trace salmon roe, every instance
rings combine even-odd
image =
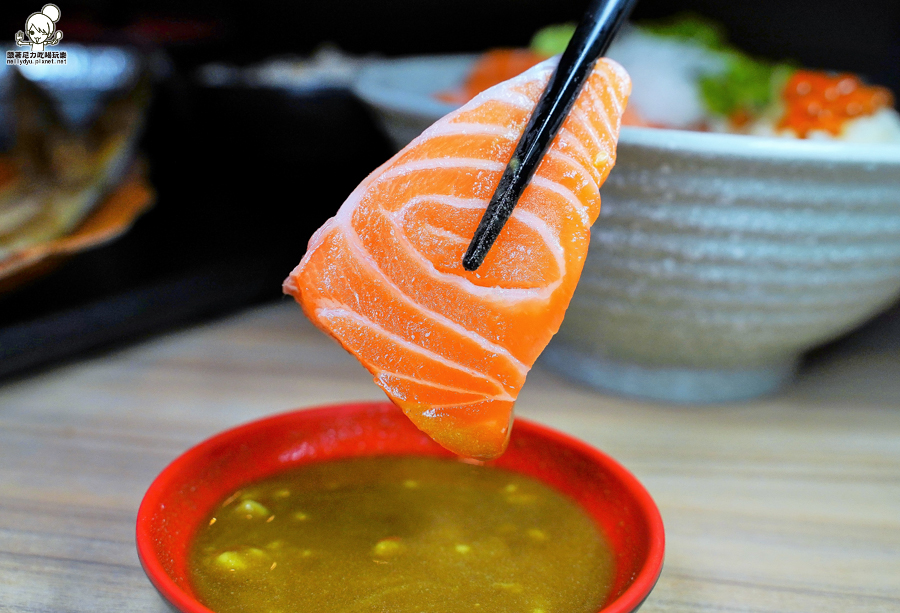
[[[438,93],[438,98],[444,101],[460,104],[467,102],[486,89],[516,76],[549,57],[527,49],[505,48],[496,48],[483,53],[476,62],[462,87],[457,91]]]
[[[863,116],[871,115],[883,108],[893,106],[893,97],[890,91],[883,87],[865,85],[853,74],[831,74],[822,72],[798,70],[791,77],[784,88],[782,96],[786,107],[785,113],[778,124],[778,129],[791,129],[801,138],[806,138],[811,131],[820,130],[839,136],[845,122]]]

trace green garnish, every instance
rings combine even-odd
[[[698,84],[702,98],[708,110],[714,114],[729,116],[739,112],[743,112],[755,115],[764,111],[772,102],[793,70],[789,65],[772,63],[758,60],[737,52],[728,52],[725,57],[726,61],[726,70],[719,74],[702,76],[699,80]]]
[[[732,117],[740,112],[754,117],[764,112],[775,100],[795,67],[785,63],[776,63],[751,57],[729,44],[724,28],[718,23],[692,13],[685,13],[667,20],[640,23],[637,27],[638,31],[658,37],[674,39],[699,46],[722,58],[725,67],[723,71],[698,76],[697,85],[706,108],[710,113],[725,117]],[[564,51],[575,30],[575,24],[567,23],[548,26],[538,31],[532,39],[530,47],[532,51],[550,56]]]
[[[576,26],[574,23],[565,23],[545,27],[538,31],[531,40],[530,47],[532,51],[549,56],[560,54],[564,51],[574,33]]]
[[[751,57],[729,44],[722,27],[717,23],[692,14],[683,14],[669,21],[641,24],[640,29],[644,32],[663,37],[674,38],[699,45],[717,54],[724,60],[725,71],[699,76],[697,84],[703,101],[709,112],[720,116],[731,117],[738,113],[745,113],[752,116],[761,114],[770,106],[794,69],[790,64],[772,62]]]
[[[687,42],[693,42],[703,47],[714,50],[724,50],[729,48],[727,42],[724,30],[720,24],[697,15],[690,13],[683,13],[669,20],[642,23],[639,27],[644,32],[662,37],[675,38]]]

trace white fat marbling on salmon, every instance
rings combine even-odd
[[[561,275],[565,274],[564,250],[557,237],[543,219],[531,212],[515,208],[510,217],[519,221],[533,230],[542,237],[556,260]],[[486,208],[484,201],[472,198],[468,199],[436,194],[434,195],[421,195],[410,199],[394,213],[390,216],[397,222],[398,228],[402,223],[404,214],[411,207],[421,202],[435,202],[462,210],[477,210],[482,211]],[[450,238],[463,240],[467,246],[472,237],[464,237],[435,228],[439,233],[444,233]]]
[[[517,140],[522,134],[513,128],[504,125],[464,122],[440,122],[433,125],[426,134],[426,141],[436,137],[455,135],[472,136],[493,136],[507,140]]]
[[[594,158],[596,154],[592,155],[581,140],[567,127],[563,127],[557,135],[557,142],[561,148],[570,148],[576,151],[583,156],[589,164]],[[599,176],[597,169],[589,170],[582,164],[578,163],[587,173],[596,186],[596,177]],[[563,153],[563,151],[558,152]]]
[[[397,230],[397,239],[408,249],[408,256],[414,260],[422,269],[424,273],[435,279],[454,286],[465,293],[476,296],[499,305],[520,303],[527,301],[544,302],[559,286],[562,280],[562,276],[557,277],[555,281],[541,288],[524,288],[490,287],[478,285],[463,277],[438,270],[432,262],[418,251],[398,225],[391,219],[392,226]]]
[[[487,396],[473,393],[469,390],[420,379],[406,375],[385,370],[381,370],[375,376],[375,380],[392,396],[400,398],[404,400],[414,400],[410,398],[407,398],[405,393],[401,390],[399,386],[395,385],[392,379],[420,384],[436,390],[446,391],[468,396],[474,398],[466,402],[458,402],[451,405],[432,405],[433,407],[450,406],[458,406],[466,404],[474,404],[478,402],[482,402]],[[495,397],[499,400],[515,400],[511,397]]]
[[[533,109],[535,101],[526,95],[522,93],[511,90],[494,92],[480,100],[479,103],[491,101],[506,104],[518,109],[530,111]],[[492,90],[486,90],[489,92]]]
[[[551,191],[564,199],[579,216],[583,224],[587,227],[591,225],[590,220],[590,216],[586,207],[568,187],[539,175],[535,175],[532,181],[532,185]]]
[[[424,230],[427,230],[429,234],[437,236],[452,242],[461,244],[467,246],[470,241],[470,239],[453,232],[444,229],[425,222],[422,226]]]
[[[503,163],[491,160],[486,160],[478,158],[427,158],[403,163],[389,169],[378,178],[378,182],[384,182],[414,172],[426,170],[453,169],[469,169],[492,172],[502,172],[505,167]]]
[[[610,116],[602,100],[597,96],[594,88],[585,88],[586,95],[585,104],[583,107],[577,109],[578,117],[588,126],[595,143],[600,148],[605,150],[609,143],[601,137],[601,133],[607,135],[616,133],[618,130],[618,126],[614,125],[614,121]],[[599,131],[595,123],[596,119],[600,121],[601,126]]]
[[[509,219],[515,219],[536,232],[543,240],[553,255],[559,271],[560,278],[565,275],[566,266],[564,250],[558,238],[542,218],[531,212],[516,208],[512,213]],[[408,209],[418,203],[425,201],[436,202],[460,209],[476,210],[483,211],[486,203],[479,199],[465,199],[436,194],[418,196],[409,200],[399,209],[389,216],[397,229],[402,230],[403,216]],[[426,224],[431,232],[444,237],[455,242],[463,242],[467,247],[472,237],[463,237],[457,234]],[[489,288],[491,292],[501,291],[524,295],[535,290],[527,289]],[[555,289],[558,285],[558,281],[539,290],[540,294],[546,293],[546,287]],[[485,287],[472,285],[482,291]],[[442,275],[446,274],[435,269],[436,273]]]
[[[423,142],[438,137],[461,135],[462,136],[490,136],[509,141],[518,141],[521,135],[520,131],[502,125],[464,122],[448,122],[436,124],[430,129],[426,138]],[[562,159],[582,172],[589,178],[591,174],[583,164],[571,156],[557,149],[551,149],[545,156],[552,159]],[[579,150],[586,158],[590,158],[590,154],[585,146],[569,131],[562,129],[560,138],[566,138],[567,133],[571,139],[571,145]],[[601,150],[609,156],[607,145],[603,144]],[[486,206],[484,202],[479,200],[479,205],[483,210]],[[591,130],[595,130],[593,126],[589,124]]]
[[[355,230],[351,227],[343,234],[350,248],[360,263],[372,272],[375,279],[391,292],[396,299],[413,307],[432,320],[438,325],[447,329],[474,342],[487,352],[505,358],[513,368],[521,374],[523,380],[528,371],[529,367],[514,356],[505,348],[485,338],[474,331],[461,325],[441,314],[414,301],[395,284],[381,269],[377,263],[359,242],[359,238]]]
[[[381,175],[378,181],[387,181],[414,172],[430,170],[454,168],[478,170],[492,172],[502,172],[505,167],[503,163],[473,158],[428,158],[404,163],[392,168]],[[534,185],[551,191],[562,197],[580,217],[585,226],[590,226],[589,215],[586,208],[572,191],[565,186],[536,173],[531,182]],[[533,290],[510,290],[517,291],[531,292]],[[486,209],[486,201],[481,208]],[[494,289],[486,288],[490,291],[495,291]],[[528,294],[523,294],[523,298]]]
[[[457,210],[470,226],[483,210],[508,161],[499,159],[519,141],[526,111],[530,113],[557,63],[555,57],[475,97],[471,102],[435,123],[369,176],[350,195],[335,216],[313,235],[306,255],[285,284],[285,290],[297,295],[310,317],[359,357],[390,397],[416,405],[423,397],[439,403],[420,407],[420,417],[434,413],[427,409],[483,411],[487,405],[508,412],[534,359],[558,327],[583,263],[591,223],[599,211],[599,185],[613,164],[621,112],[630,87],[624,69],[604,59],[598,65],[511,217],[516,222],[500,240],[503,249],[523,255],[487,263],[484,274],[464,271],[452,261],[471,239],[452,217]],[[352,283],[348,277],[341,267],[352,266]],[[391,318],[398,312],[404,313],[403,322]],[[489,423],[509,422],[492,416]],[[308,301],[301,295],[309,287]]]
[[[362,327],[370,329],[394,344],[454,370],[484,381],[496,389],[496,393],[492,395],[485,394],[484,397],[500,400],[513,400],[505,389],[501,382],[490,376],[450,360],[439,354],[424,348],[384,328],[345,305],[340,304],[329,300],[325,305],[316,309],[316,314],[324,320],[342,319],[351,321]],[[420,381],[433,386],[442,384],[438,382],[430,381],[423,378],[407,377],[411,380]]]
[[[596,184],[592,178],[592,174],[580,161],[568,154],[558,150],[554,150],[548,154],[548,158],[560,161],[565,164],[573,168],[582,178],[586,182],[590,182],[595,189],[598,194],[600,189],[596,189]]]

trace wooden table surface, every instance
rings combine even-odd
[[[677,407],[648,404],[608,396],[571,384],[537,364],[520,396],[518,413],[578,436],[616,457],[644,483],[660,507],[667,530],[665,570],[642,612],[869,613],[900,611],[900,350],[833,354],[804,370],[796,384],[779,396],[742,404],[710,407]],[[135,515],[143,493],[160,470],[186,448],[227,427],[272,413],[305,406],[384,397],[360,365],[306,322],[296,305],[287,300],[218,322],[157,338],[136,346],[69,365],[0,387],[0,612],[167,612],[140,568],[134,546]]]

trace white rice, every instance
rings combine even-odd
[[[845,123],[840,139],[845,141],[865,143],[900,143],[900,115],[894,108],[884,108],[870,116],[861,117]]]
[[[812,130],[807,135],[808,140],[837,140],[849,142],[874,144],[881,143],[896,144],[900,143],[900,115],[894,108],[884,108],[871,115],[847,121],[838,135],[822,130]],[[756,122],[749,131],[750,134],[761,136],[770,136],[788,138],[797,138],[797,134],[791,129],[775,130],[775,122],[770,119],[763,119]]]
[[[687,129],[696,127],[707,120],[707,113],[695,83],[701,75],[719,72],[725,69],[724,60],[698,44],[645,34],[636,29],[632,28],[621,34],[612,45],[606,55],[622,64],[631,77],[633,87],[630,101],[645,120],[671,127]]]

